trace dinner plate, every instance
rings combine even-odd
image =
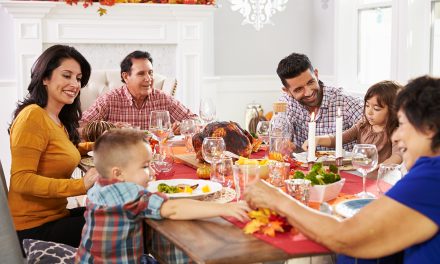
[[[334,153],[336,153],[333,151],[317,151],[317,158],[316,162],[335,162],[336,157],[335,157]],[[302,163],[307,163],[307,152],[303,152],[299,153],[292,153],[293,158]],[[343,158],[344,162],[351,161],[352,157],[352,153],[347,151],[345,151]]]
[[[346,218],[352,217],[353,216],[357,213],[358,213],[360,209],[367,205],[371,202],[375,200],[374,198],[362,198],[360,199],[356,199],[344,201],[340,203],[335,206],[335,212],[340,215]]]
[[[147,189],[150,192],[158,192],[158,186],[160,183],[164,183],[170,186],[175,186],[179,184],[187,184],[192,186],[198,184],[197,188],[193,190],[192,194],[188,193],[183,193],[185,192],[180,193],[166,194],[169,198],[183,198],[198,199],[222,190],[222,185],[219,183],[207,180],[180,179],[173,179],[171,180],[161,180],[149,182]],[[210,191],[208,192],[202,192],[202,188],[208,184]]]

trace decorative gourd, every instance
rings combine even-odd
[[[116,127],[114,124],[106,121],[93,121],[91,122],[90,122],[83,128],[82,133],[82,138],[86,141],[95,142],[97,138],[103,134],[106,131]]]

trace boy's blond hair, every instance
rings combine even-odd
[[[107,178],[109,177],[109,170],[113,167],[123,167],[132,159],[134,154],[132,152],[133,147],[139,144],[146,144],[144,138],[144,134],[139,131],[128,129],[112,129],[98,138],[94,146],[94,163],[97,170],[102,177]]]

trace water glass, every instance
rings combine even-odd
[[[174,162],[174,158],[173,151],[171,146],[167,144],[162,144],[158,145],[155,145],[153,151],[151,167],[153,168],[156,173],[160,173],[169,172],[173,168]]]
[[[209,163],[212,163],[213,158],[220,158],[223,154],[223,153],[226,149],[225,143],[222,137],[207,137],[203,139],[202,148],[202,155],[204,160]]]
[[[290,156],[292,151],[293,151],[292,144],[290,141],[290,136],[280,135],[275,136],[271,135],[269,139],[269,159],[274,160],[280,161],[284,161],[284,157],[288,157]]]
[[[310,195],[311,181],[306,179],[289,179],[284,181],[287,187],[287,193],[292,197],[304,204],[308,206]]]
[[[352,154],[352,164],[355,169],[362,174],[363,182],[363,187],[362,192],[355,195],[361,198],[375,198],[375,195],[366,191],[366,180],[367,174],[375,169],[377,165],[378,161],[378,154],[376,146],[372,144],[356,144],[353,149]]]
[[[260,167],[260,165],[233,165],[233,174],[236,193],[237,197],[237,201],[243,199],[243,195],[245,190],[246,185],[255,181],[259,179]]]
[[[289,163],[281,162],[271,162],[269,165],[269,183],[277,187],[281,187],[284,186],[285,180],[287,180],[289,173],[290,169],[290,165]]]
[[[193,152],[194,150],[192,144],[192,138],[197,131],[197,127],[196,123],[194,119],[185,119],[184,121],[183,119],[180,125],[180,130],[181,134],[185,136],[184,143],[185,141],[186,151],[187,152]]]
[[[380,164],[379,167],[377,181],[377,188],[379,195],[383,195],[386,191],[398,181],[402,178],[402,174],[401,169],[399,164]]]

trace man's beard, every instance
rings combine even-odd
[[[323,90],[323,89],[324,88],[320,87],[314,92],[316,93],[315,98],[315,100],[311,102],[309,101],[300,100],[299,102],[303,105],[309,107],[315,107],[320,105],[322,100]]]

